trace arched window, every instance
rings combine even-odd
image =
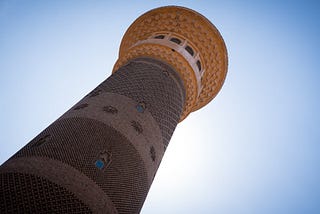
[[[181,40],[177,38],[171,38],[170,41],[175,42],[173,43],[180,44],[181,42]]]
[[[164,39],[165,36],[163,35],[158,35],[153,38],[157,39]]]
[[[199,70],[200,72],[201,70],[201,64],[199,60],[196,62],[196,63]]]
[[[193,50],[190,46],[186,46],[185,49],[192,57],[194,55],[194,51]]]

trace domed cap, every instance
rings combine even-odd
[[[211,101],[217,95],[223,84],[226,76],[228,60],[226,47],[222,37],[216,28],[210,21],[200,14],[190,9],[176,6],[168,6],[154,9],[142,15],[133,22],[124,35],[120,46],[119,57],[114,67],[114,72],[120,67],[132,59],[139,57],[152,57],[163,61],[171,65],[179,74],[183,81],[186,92],[186,99],[184,109],[181,117],[181,121],[191,112],[199,109]]]

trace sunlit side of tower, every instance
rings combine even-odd
[[[223,40],[217,29],[204,17],[198,13],[186,8],[171,6],[153,9],[139,17],[129,28],[122,39],[118,59],[114,67],[113,74],[3,164],[0,168],[0,213],[119,213],[139,213],[176,125],[192,112],[201,108],[213,99],[222,87],[227,71],[227,51]]]

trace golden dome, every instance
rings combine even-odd
[[[179,74],[183,81],[186,92],[186,99],[184,109],[180,121],[181,121],[190,113],[199,109],[211,101],[217,95],[223,84],[226,76],[228,63],[226,47],[222,37],[217,29],[210,21],[200,14],[190,9],[176,6],[168,6],[151,10],[136,19],[127,30],[122,39],[119,52],[119,58],[114,67],[113,72],[130,60],[139,57],[150,57],[162,60],[171,65]]]

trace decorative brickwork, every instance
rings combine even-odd
[[[141,16],[133,22],[126,32],[122,40],[119,53],[119,58],[115,66],[114,73],[117,68],[130,59],[143,56],[150,56],[164,61],[172,65],[181,76],[183,81],[186,86],[185,90],[187,95],[183,113],[181,117],[181,121],[191,112],[201,108],[213,99],[220,90],[224,82],[226,76],[228,63],[226,47],[222,37],[216,27],[210,21],[200,14],[190,9],[174,6],[157,8],[149,11]],[[202,64],[202,70],[206,70],[201,75],[201,93],[197,89],[197,81],[196,74],[187,62],[189,60],[182,56],[181,52],[173,51],[165,45],[155,44],[147,40],[154,36],[158,35],[158,39],[163,39],[165,34],[171,34],[173,39],[175,36],[181,38],[191,46],[193,51],[197,53]]]
[[[182,7],[167,7],[157,9],[145,14],[130,27],[121,43],[119,59],[115,65],[112,75],[76,104],[7,161],[0,168],[0,213],[83,213],[132,214],[139,213],[168,144],[178,123],[190,113],[208,103],[219,92],[225,77],[227,64],[225,47],[221,36],[212,24],[198,13]]]
[[[184,94],[182,90],[183,86],[172,69],[164,63],[150,59],[136,59],[123,67],[94,90],[80,102],[73,107],[64,115],[52,124],[12,157],[10,161],[18,160],[24,158],[41,161],[44,157],[64,163],[51,170],[53,174],[56,170],[65,172],[64,176],[74,176],[65,170],[59,167],[71,166],[98,185],[91,188],[101,188],[110,200],[119,213],[138,213],[142,206],[161,158],[164,152],[163,145],[167,145],[178,122],[182,111]],[[50,183],[68,191],[59,193],[61,197],[69,192],[76,200],[78,193],[68,190],[67,183],[57,181],[52,177]],[[48,192],[47,203],[43,202],[44,209],[58,209],[51,204],[51,200],[57,200]],[[163,135],[157,140],[151,140],[151,136],[155,134],[155,129],[150,130],[154,123]],[[9,205],[4,208],[8,211],[13,211],[12,198],[3,198]],[[8,176],[13,179],[18,179],[16,174],[12,175],[4,169],[0,173],[4,177]],[[140,137],[145,142],[138,147],[134,136]],[[29,188],[30,192],[37,192],[38,184],[32,184]],[[31,197],[27,192],[19,191],[20,198]],[[21,207],[27,207],[29,202],[20,200]],[[88,211],[91,205],[84,201],[83,205]],[[48,180],[36,174],[32,177],[37,177],[41,180]],[[118,123],[128,124],[122,128]],[[14,210],[23,211],[26,209],[14,208]],[[164,74],[163,69],[172,75]],[[5,188],[14,188],[14,184],[10,186]],[[110,92],[114,94],[112,99]],[[19,185],[25,185],[21,181]],[[106,203],[111,203],[107,199]],[[141,150],[145,147],[146,151]]]
[[[19,173],[7,173],[5,174],[0,174],[0,213],[68,213],[72,214],[85,213],[91,213],[90,209],[81,201],[74,196],[73,193],[62,187],[46,179],[34,175]]]
[[[129,97],[138,102],[143,101],[145,107],[152,115],[157,122],[162,132],[165,146],[167,146],[169,141],[176,126],[179,121],[182,111],[184,103],[183,85],[180,78],[172,68],[165,64],[149,58],[139,58],[131,61],[122,67],[104,82],[100,85],[99,89],[109,92],[120,94]],[[170,79],[163,71],[164,69],[174,77]]]

